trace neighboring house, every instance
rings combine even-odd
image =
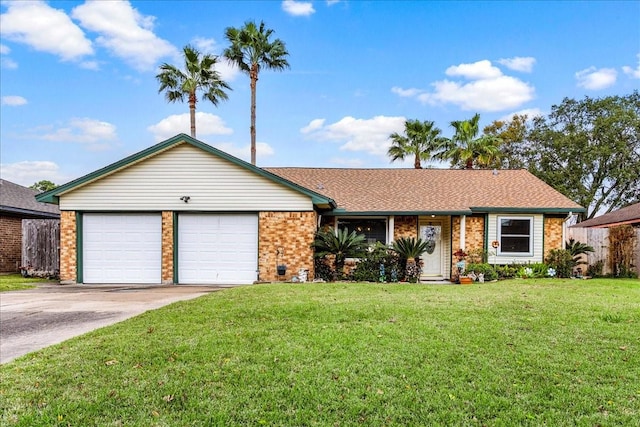
[[[60,212],[58,206],[46,203],[37,202],[35,197],[39,192],[30,188],[24,187],[6,180],[0,179],[0,235],[1,239],[0,250],[0,272],[19,272],[22,265],[21,259],[22,249],[22,219],[60,219]]]
[[[640,203],[636,203],[628,206],[602,215],[576,224],[572,227],[589,228],[607,228],[616,226],[629,224],[635,227],[640,227]]]
[[[540,262],[549,250],[562,247],[565,217],[571,212],[584,212],[582,208],[524,170],[508,171],[467,170],[259,168],[185,135],[181,134],[37,197],[39,201],[59,203],[61,211],[61,281],[66,282],[91,283],[177,283],[186,284],[243,283],[289,279],[303,268],[313,277],[313,251],[310,245],[319,226],[345,226],[365,233],[368,240],[389,243],[401,236],[433,235],[438,243],[432,255],[424,257],[424,278],[450,278],[453,263],[452,254],[457,249],[489,248],[494,240],[500,242],[495,263]],[[278,276],[277,265],[288,266],[286,276]]]

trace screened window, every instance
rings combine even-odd
[[[338,219],[338,226],[341,230],[346,228],[350,231],[348,232],[355,231],[360,234],[364,234],[367,243],[372,244],[376,242],[380,242],[386,245],[387,233],[386,219],[367,219],[345,218],[343,219]]]
[[[533,251],[532,243],[533,243],[532,233],[533,225],[533,218],[513,217],[499,217],[499,240],[500,244],[498,250],[500,254],[532,255]]]

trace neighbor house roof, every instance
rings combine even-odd
[[[337,213],[365,214],[413,214],[417,213],[440,214],[469,214],[473,212],[492,212],[497,211],[563,213],[585,211],[582,207],[525,170],[499,170],[409,169],[343,169],[321,168],[264,168],[271,172],[332,199],[338,204]]]
[[[0,213],[8,214],[26,217],[53,218],[59,218],[60,214],[58,206],[37,202],[35,197],[39,192],[30,188],[25,187],[6,180],[0,179]]]
[[[575,224],[573,227],[581,227],[585,228],[608,227],[627,224],[640,224],[640,203],[636,203],[612,212]]]
[[[211,154],[219,157],[248,170],[310,197],[313,203],[319,207],[326,209],[335,207],[334,201],[321,194],[262,169],[204,143],[185,134],[179,134],[123,159],[56,188],[56,189],[38,195],[38,201],[50,203],[58,203],[60,195],[76,189],[110,175],[181,144],[189,144]]]

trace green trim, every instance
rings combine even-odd
[[[178,214],[175,210],[172,213],[173,219],[172,217],[173,253],[173,266],[172,279],[174,284],[178,284],[178,242]]]
[[[473,207],[470,209],[476,213],[502,213],[504,214],[515,213],[567,213],[572,212],[577,213],[582,212],[586,212],[586,209],[582,208],[548,208],[534,207],[526,208],[504,207]]]
[[[83,283],[83,214],[77,211],[75,212],[76,218],[76,283]]]
[[[185,134],[179,134],[173,137],[123,159],[49,191],[36,196],[36,201],[58,204],[60,195],[116,172],[152,156],[184,143],[189,144],[211,154],[219,157],[279,184],[310,197],[314,205],[332,208],[337,206],[334,200],[262,169],[235,157],[191,137]]]

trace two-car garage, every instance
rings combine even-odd
[[[230,214],[184,213],[176,216],[174,227],[177,233],[174,249],[177,265],[177,284],[251,284],[257,279],[258,247],[258,216],[254,213]],[[161,284],[162,252],[162,221],[160,213],[84,213],[82,217],[82,275],[84,283],[141,284]]]

